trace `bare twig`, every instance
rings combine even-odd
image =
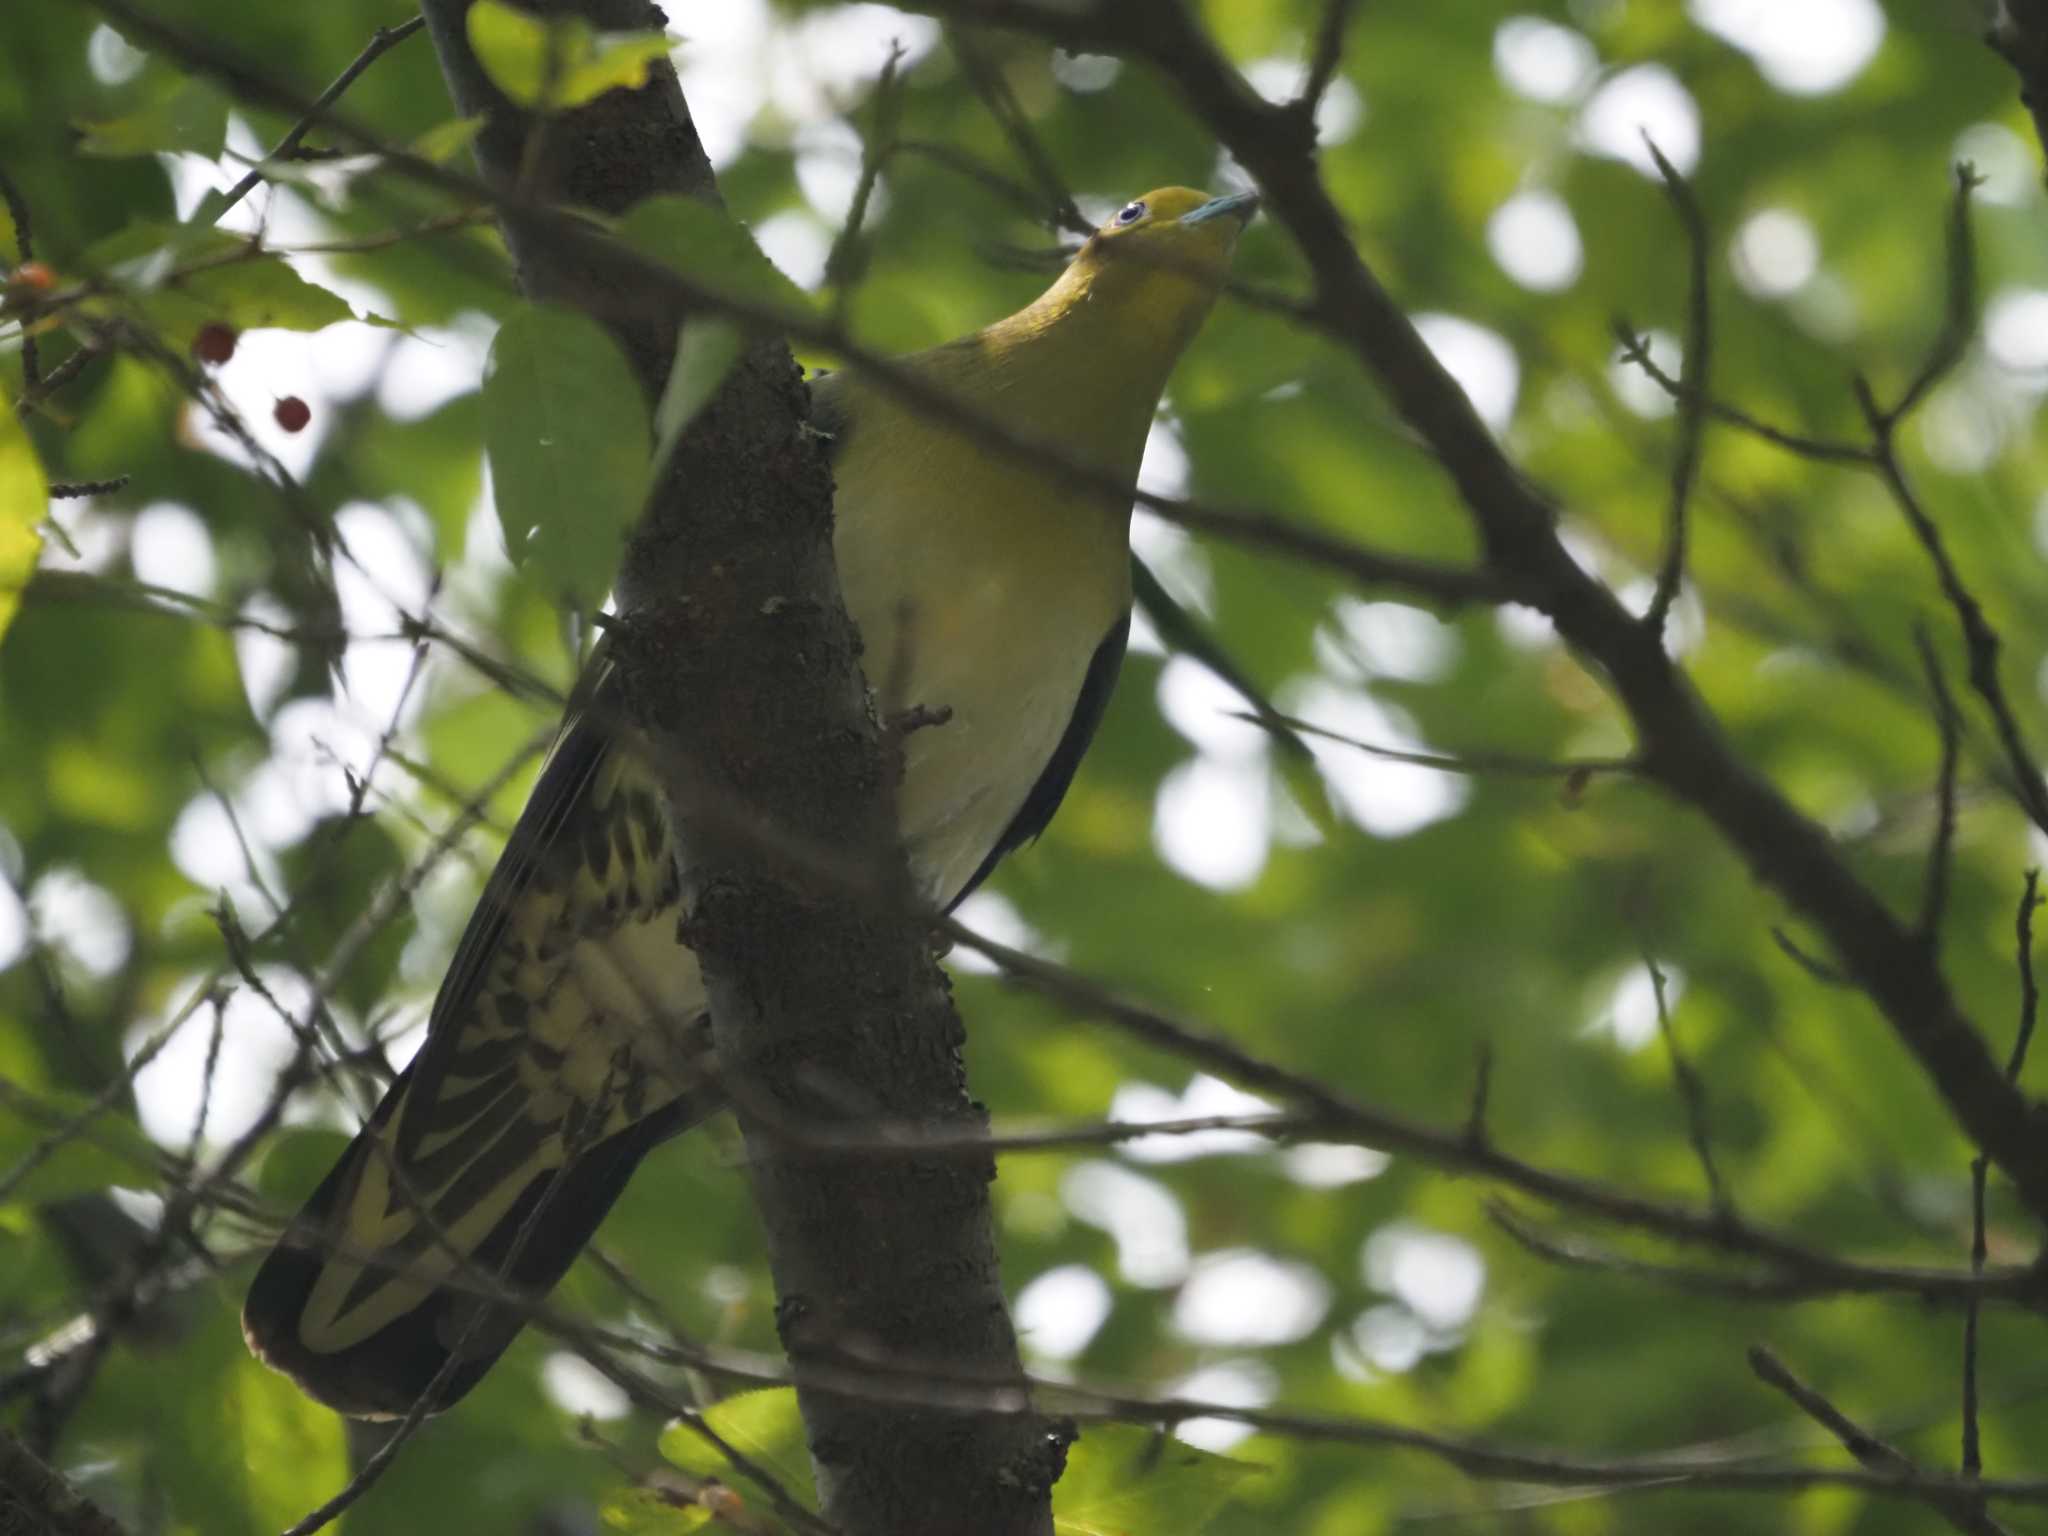
[[[1873,1266],[1842,1259],[1741,1218],[1726,1207],[1701,1209],[1670,1203],[1543,1168],[1511,1156],[1469,1127],[1440,1128],[1343,1095],[1323,1081],[1259,1058],[1228,1040],[1139,1004],[1059,965],[995,943],[947,917],[935,923],[941,933],[994,962],[1011,981],[1230,1081],[1298,1107],[1311,1115],[1316,1139],[1343,1141],[1426,1160],[1436,1167],[1486,1178],[1567,1209],[1640,1232],[1720,1253],[1762,1268],[1769,1280],[1750,1289],[1758,1299],[1805,1299],[1828,1294],[1902,1294],[1953,1306],[1974,1297],[2048,1307],[2048,1279],[2030,1267],[1988,1271],[1982,1281],[1955,1271]]]
[[[290,128],[265,160],[251,167],[212,210],[215,223],[260,184],[273,163],[289,160],[297,153],[305,137],[364,72],[384,54],[422,29],[425,23],[423,16],[415,16],[394,26],[377,28],[366,46],[316,99],[309,111]]]
[[[1658,1025],[1670,1058],[1686,1117],[1689,1141],[1705,1179],[1712,1204],[1716,1210],[1732,1211],[1732,1203],[1713,1154],[1704,1083],[1678,1044],[1668,1004],[1666,976],[1646,949],[1642,960],[1650,976]]]
[[[92,496],[113,494],[125,488],[132,480],[132,475],[122,474],[107,479],[78,482],[54,482],[48,488],[48,495],[52,500],[69,499],[79,499]]]
[[[1750,1367],[1760,1379],[1788,1397],[1803,1412],[1827,1429],[1860,1464],[1874,1473],[1906,1479],[1920,1477],[1919,1467],[1900,1451],[1861,1428],[1819,1392],[1801,1380],[1771,1351],[1759,1344],[1748,1351]],[[2006,1536],[2005,1528],[1987,1514],[1982,1497],[1964,1489],[1926,1499],[1950,1525],[1967,1536]]]
[[[1300,734],[1354,749],[1381,759],[1462,775],[1544,779],[1559,778],[1583,784],[1596,776],[1634,774],[1639,768],[1632,758],[1547,759],[1486,751],[1432,753],[1393,748],[1361,740],[1276,710],[1269,719],[1249,711],[1226,711],[1231,716],[1269,729],[1275,725]]]
[[[988,58],[976,38],[956,30],[949,34],[949,42],[972,89],[986,106],[1038,188],[1038,216],[1052,229],[1063,229],[1085,237],[1093,232],[1093,225],[1075,204],[1054,162],[998,64]]]
[[[1816,462],[1869,467],[1872,453],[1867,445],[1834,439],[1819,438],[1776,426],[1735,405],[1709,396],[1698,403],[1706,416],[1769,443],[1797,457]],[[1623,359],[1636,368],[1678,402],[1688,401],[1688,385],[1662,368],[1651,355],[1647,340],[1625,324],[1617,324],[1614,334]]]
[[[1710,357],[1712,340],[1709,275],[1709,236],[1703,212],[1689,184],[1645,131],[1643,138],[1683,227],[1689,248],[1689,305],[1678,397],[1678,441],[1672,465],[1665,551],[1651,603],[1644,617],[1645,628],[1660,638],[1683,579],[1687,548],[1689,507],[1698,474],[1711,385]]]
[[[22,397],[15,405],[17,416],[25,418],[51,396],[78,376],[89,362],[104,350],[104,342],[96,340],[83,343],[60,363],[43,376],[39,384],[25,389]],[[29,338],[24,334],[25,352]]]
[[[2021,985],[2019,1021],[2006,1069],[2007,1079],[2017,1085],[2036,1026],[2039,997],[2033,966],[2033,913],[2041,904],[2038,869],[2028,870],[2015,918],[2016,965]],[[1982,1460],[1979,1420],[1978,1349],[1981,1307],[1974,1301],[1966,1307],[1962,1364],[1961,1467],[1966,1477],[1981,1476]],[[1987,1261],[1986,1206],[1989,1159],[1980,1153],[1971,1163],[1972,1214],[1971,1273],[1983,1274]]]
[[[24,195],[4,164],[0,164],[0,204],[4,204],[13,226],[17,251],[21,264],[25,265],[35,259],[34,229],[31,211]],[[21,352],[25,400],[40,394],[44,388],[39,339],[32,326],[23,326],[21,337]]]
[[[1928,857],[1921,913],[1917,928],[1921,941],[1931,948],[1938,948],[1940,927],[1948,900],[1956,826],[1956,776],[1959,747],[1957,711],[1926,629],[1916,624],[1914,635],[1935,710],[1940,737],[1940,762],[1937,784],[1937,825]]]
[[[1972,195],[1983,179],[1966,163],[1955,166],[1956,186],[1947,231],[1945,301],[1941,328],[1922,363],[1895,405],[1879,414],[1879,436],[1888,436],[1963,359],[1976,321],[1976,281],[1974,252],[1969,216]]]
[[[1829,987],[1854,989],[1855,983],[1834,966],[1804,949],[1784,928],[1774,925],[1770,931],[1777,948],[1813,979]]]
[[[1358,0],[1324,0],[1305,83],[1294,105],[1297,112],[1312,123],[1316,110],[1341,66],[1345,33],[1358,8]]]
[[[2008,61],[2018,77],[2020,99],[2030,112],[2040,144],[2048,147],[2048,0],[2001,0],[1990,9],[1994,18],[1986,34],[1986,43]]]
[[[825,265],[825,281],[842,318],[860,267],[860,240],[873,190],[882,171],[895,150],[902,113],[902,90],[898,72],[904,53],[900,41],[893,41],[874,89],[872,121],[863,142],[859,177],[847,217],[829,252]]]

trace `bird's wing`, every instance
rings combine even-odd
[[[1108,708],[1128,645],[1130,614],[1127,610],[1093,652],[1070,720],[1032,788],[979,867],[948,904],[949,910],[971,894],[1009,853],[1039,836],[1048,826],[1064,798]]]
[[[466,1258],[526,1289],[544,1290],[566,1269],[648,1145],[718,1106],[706,1072],[709,1044],[695,959],[676,938],[677,879],[666,813],[655,777],[608,727],[616,686],[598,661],[471,918],[432,1010],[427,1042],[255,1279],[245,1310],[245,1329],[257,1351],[324,1399],[352,1411],[402,1412],[452,1351],[465,1358],[438,1396],[452,1402],[517,1331],[517,1315],[482,1317],[441,1285]]]

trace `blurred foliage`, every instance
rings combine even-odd
[[[46,374],[104,325],[128,335],[27,419],[38,466],[0,424],[0,624],[6,624],[26,486],[127,477],[119,489],[51,503],[36,579],[0,649],[0,1076],[57,1119],[102,1110],[19,1180],[51,1122],[0,1106],[0,1407],[134,1531],[275,1529],[333,1492],[364,1443],[245,1357],[232,1317],[265,1226],[304,1194],[367,1099],[352,1073],[302,1088],[239,1172],[254,1204],[192,1216],[215,1257],[119,1330],[82,1381],[28,1354],[142,1264],[181,1263],[181,1231],[154,1232],[189,1150],[217,1158],[249,1129],[294,1045],[267,999],[296,1016],[332,965],[326,1028],[406,1050],[532,772],[529,761],[422,879],[410,875],[454,818],[547,723],[583,636],[503,554],[484,496],[478,390],[485,339],[518,305],[495,234],[357,159],[296,163],[227,220],[301,256],[264,260],[184,218],[288,128],[99,27],[90,5],[37,5],[0,23],[0,159],[54,281],[113,287],[36,340]],[[1458,1124],[1489,1049],[1491,1134],[1528,1160],[1676,1198],[1705,1198],[1642,966],[1652,954],[1675,981],[1674,1031],[1704,1083],[1716,1157],[1743,1212],[1848,1254],[1966,1264],[1970,1148],[1871,1008],[1801,969],[1773,939],[1802,933],[1697,817],[1624,779],[1450,779],[1321,748],[1338,816],[1229,728],[1230,695],[1141,652],[1060,819],[993,887],[1040,943],[1076,966],[1331,1084],[1436,1123]],[[1325,123],[1322,170],[1373,266],[1410,312],[1486,327],[1516,366],[1504,437],[1565,508],[1577,553],[1641,601],[1661,547],[1673,418],[1617,361],[1612,322],[1684,334],[1686,242],[1659,185],[1588,138],[1592,102],[1617,81],[1660,79],[1698,111],[1697,191],[1711,229],[1716,392],[1793,431],[1857,437],[1852,371],[1895,394],[1939,330],[1954,161],[1987,175],[1972,210],[1986,325],[1901,437],[1909,468],[2005,643],[2005,679],[2038,741],[2048,610],[2038,519],[2048,481],[2048,250],[2037,146],[1971,6],[1891,0],[1875,57],[1827,90],[1787,91],[1690,9],[1643,0],[1387,0],[1361,8]],[[1823,1437],[1748,1374],[1743,1348],[1760,1337],[1849,1411],[1933,1468],[1956,1464],[1960,1318],[1873,1299],[1762,1309],[1546,1265],[1488,1223],[1484,1189],[1419,1166],[1225,1142],[1167,1162],[1151,1147],[1007,1157],[997,1188],[1005,1264],[1034,1362],[1089,1380],[1375,1418],[1594,1455],[1810,1451]],[[1922,552],[1874,476],[1804,461],[1722,427],[1711,432],[1677,634],[1688,666],[1744,757],[1837,835],[1844,858],[1903,911],[1919,901],[1939,748],[1912,640],[1923,623],[1960,688],[1961,649]],[[864,229],[848,323],[884,351],[935,344],[1025,303],[1046,279],[1044,227],[971,163],[1030,176],[934,25],[869,7],[673,5],[677,57],[734,215],[810,287],[850,197],[887,38],[904,38],[900,139]],[[1554,757],[1625,753],[1627,730],[1599,685],[1522,613],[1429,617],[1272,558],[1147,533],[1146,549],[1280,703],[1385,743]],[[1354,363],[1268,307],[1227,304],[1186,357],[1168,401],[1191,495],[1275,509],[1388,548],[1455,558],[1473,545],[1449,486]],[[1212,1532],[1354,1536],[1418,1522],[1535,1533],[1921,1532],[1925,1509],[1845,1494],[1532,1496],[1403,1452],[1255,1437]],[[661,1466],[660,1423],[635,1412],[581,1438],[576,1411],[617,1409],[530,1336],[459,1410],[427,1428],[343,1528],[582,1530]],[[688,1336],[764,1350],[775,1342],[760,1236],[724,1124],[658,1153],[604,1228],[602,1243]],[[1233,173],[1169,86],[1147,71],[997,36],[981,46],[1090,213],[1163,183],[1228,185]],[[967,974],[972,1081],[1000,1124],[1216,1101],[1183,1064]],[[2012,920],[2031,841],[1973,711],[1944,952],[1954,987],[1999,1055],[2017,1016]],[[309,97],[406,10],[403,0],[160,3]],[[1998,1476],[2048,1475],[2038,1321],[1995,1311],[1984,1319],[1985,1468]],[[451,156],[462,143],[425,38],[392,50],[351,87],[345,109],[388,139]],[[1206,21],[1263,88],[1297,81],[1319,9],[1303,0],[1206,0]],[[1499,210],[1538,192],[1569,214],[1580,258],[1532,288]],[[1238,275],[1255,288],[1298,290],[1302,266],[1280,229],[1248,234]],[[642,1312],[588,1264],[558,1298],[612,1324]],[[1993,1183],[1991,1253],[2024,1260],[2038,1234]],[[1246,848],[1227,869],[1188,854],[1190,804]],[[208,374],[187,349],[215,321],[264,329]],[[0,389],[24,388],[21,331],[0,317]],[[1114,1529],[1187,1530],[1169,1505],[1145,1503]],[[28,231],[0,219],[0,266],[18,267]],[[285,395],[313,405],[302,434],[272,420]],[[192,390],[247,422],[238,444]]]

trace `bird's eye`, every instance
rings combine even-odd
[[[1145,216],[1147,208],[1143,200],[1128,203],[1115,215],[1113,223],[1118,226],[1125,226],[1133,224]]]

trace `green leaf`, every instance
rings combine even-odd
[[[24,1113],[12,1106],[0,1108],[0,1186],[6,1186],[8,1204],[42,1205],[115,1185],[137,1186],[151,1183],[155,1149],[133,1120],[122,1113],[109,1111],[84,1095],[57,1089],[30,1089],[10,1081],[10,1094],[26,1094],[34,1101],[34,1112]],[[79,1134],[68,1134],[74,1125],[83,1125]]]
[[[645,199],[626,214],[617,232],[632,248],[672,269],[705,293],[753,309],[804,317],[816,313],[812,299],[766,258],[747,230],[719,208],[692,198],[671,194]]]
[[[660,474],[684,429],[713,397],[737,361],[744,346],[744,337],[737,326],[711,316],[693,320],[683,327],[671,371],[655,414],[656,444],[652,474]]]
[[[648,484],[650,433],[647,405],[628,362],[609,334],[588,316],[558,307],[524,306],[501,326],[492,347],[482,390],[485,442],[501,524],[511,557],[568,603],[587,611],[601,604],[616,570],[625,535],[639,516]]]
[[[262,1158],[256,1178],[258,1192],[280,1209],[295,1209],[308,1200],[345,1150],[351,1140],[346,1134],[324,1127],[289,1127],[275,1134]]]
[[[254,1360],[242,1342],[236,1306],[225,1288],[210,1288],[197,1294],[175,1334],[149,1352],[150,1370],[131,1379],[119,1402],[102,1406],[101,1411],[120,1418],[142,1417],[151,1466],[167,1516],[162,1529],[206,1532],[208,1536],[272,1536],[337,1491],[349,1480],[345,1420],[303,1394],[291,1380]]]
[[[436,164],[446,164],[467,150],[481,132],[485,119],[481,113],[440,123],[417,137],[410,146],[415,154]]]
[[[1125,1425],[1090,1426],[1070,1450],[1065,1471],[1054,1491],[1054,1527],[1061,1536],[1195,1536],[1238,1491],[1245,1477],[1265,1470],[1258,1465],[1205,1452],[1142,1427]]]
[[[16,415],[11,402],[0,401],[0,640],[4,635],[20,603],[21,593],[33,573],[42,542],[38,527],[47,514],[49,504],[46,478],[24,425]]]
[[[555,112],[577,107],[613,89],[636,89],[645,84],[650,67],[666,58],[671,43],[661,30],[601,32],[580,17],[542,18],[496,0],[477,0],[466,16],[470,45],[489,78],[507,98],[520,107]]]
[[[717,1435],[775,1478],[784,1490],[807,1507],[816,1508],[815,1484],[795,1389],[773,1388],[739,1394],[721,1401],[703,1414],[704,1423]],[[678,1421],[665,1427],[659,1441],[660,1452],[671,1464],[699,1479],[729,1482],[734,1474],[731,1463],[709,1440]]]
[[[109,120],[82,124],[78,151],[85,154],[118,157],[185,151],[216,159],[223,151],[228,103],[226,97],[208,82],[192,78],[179,78],[167,84],[152,102],[135,112]]]
[[[264,328],[309,332],[357,317],[342,297],[305,279],[280,255],[243,236],[197,224],[139,221],[92,248],[89,263],[122,288],[131,307],[171,350],[185,352],[202,326],[218,323],[239,331]]]

